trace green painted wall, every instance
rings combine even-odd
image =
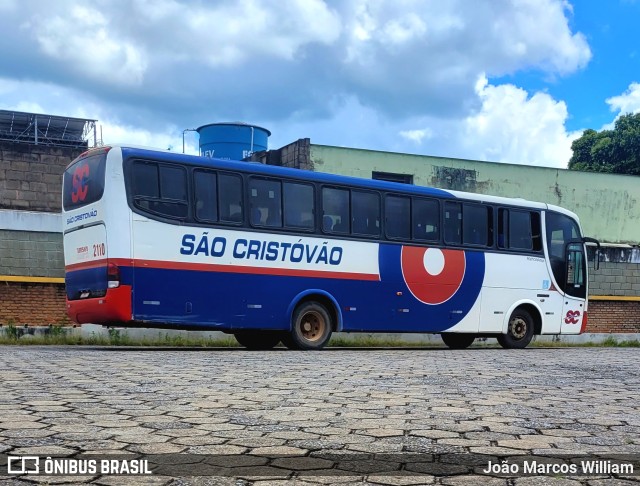
[[[580,218],[585,234],[610,243],[627,243],[635,245],[640,244],[640,177],[582,172],[540,167],[373,151],[311,144],[311,167],[316,171],[367,178],[371,178],[373,171],[413,174],[415,185],[420,185],[509,197],[517,197],[554,204],[574,211]]]

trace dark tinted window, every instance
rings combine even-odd
[[[102,197],[104,190],[105,171],[106,159],[106,152],[102,152],[85,158],[78,161],[66,170],[63,177],[63,208],[67,210],[83,206],[98,201]]]
[[[313,186],[307,184],[283,182],[284,208],[284,225],[289,228],[314,229],[314,217],[315,213],[314,208],[314,193]]]
[[[217,176],[215,172],[197,170],[194,172],[195,214],[196,219],[209,222],[216,222],[218,218],[217,185]]]
[[[160,198],[160,188],[159,181],[158,166],[156,163],[146,162],[137,162],[134,164],[133,177],[134,194],[137,196],[141,196],[153,198]]]
[[[346,234],[350,232],[349,223],[350,206],[349,201],[349,191],[344,189],[328,188],[324,187],[322,191],[323,214],[322,225],[323,231]]]
[[[498,210],[498,247],[501,248],[525,251],[542,251],[542,244],[540,218],[540,214],[536,212],[502,208]]]
[[[281,182],[269,179],[250,178],[249,182],[249,193],[251,224],[255,226],[282,227]]]
[[[461,204],[449,202],[445,202],[444,215],[444,238],[446,243],[455,244],[460,244],[462,241],[462,219]]]
[[[353,190],[351,194],[352,210],[352,232],[359,235],[376,236],[380,236],[380,199],[378,194]]]
[[[413,198],[412,216],[413,238],[422,241],[434,241],[439,239],[439,205],[437,201],[433,200]]]
[[[243,221],[243,208],[242,199],[243,195],[242,186],[242,180],[240,176],[222,173],[218,173],[219,220],[223,222],[240,223]]]
[[[463,204],[463,213],[462,217],[463,229],[463,244],[488,246],[491,244],[489,238],[490,216],[490,208],[482,205],[468,204]]]
[[[509,247],[513,249],[526,250],[532,250],[533,244],[531,230],[531,212],[526,211],[509,210]]]
[[[389,195],[385,197],[385,225],[387,237],[392,238],[410,239],[411,235],[410,226],[411,203],[409,197],[393,196]]]
[[[143,211],[170,218],[183,219],[187,217],[188,213],[187,193],[188,195],[186,172],[183,168],[160,164],[148,161],[135,161],[132,167],[132,195],[135,206]]]

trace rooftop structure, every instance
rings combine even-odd
[[[87,147],[90,141],[94,147],[97,143],[96,136],[96,120],[40,114],[6,110],[0,110],[0,140],[18,143],[27,143],[37,145],[77,147]]]

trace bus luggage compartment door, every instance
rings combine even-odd
[[[65,235],[64,242],[65,270],[65,281],[68,300],[75,300],[88,298],[103,297],[106,293],[108,286],[107,258],[108,254],[105,224],[98,224],[73,231]]]

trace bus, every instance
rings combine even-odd
[[[467,348],[477,338],[495,337],[503,348],[525,348],[535,335],[582,334],[587,324],[587,243],[598,243],[583,236],[577,215],[565,209],[543,203],[351,177],[237,161],[223,160],[124,146],[94,148],[80,155],[67,167],[63,177],[63,230],[67,314],[74,322],[110,326],[210,330],[232,333],[248,349],[270,349],[282,342],[288,349],[322,349],[334,332],[401,333],[436,333],[449,348]]]

